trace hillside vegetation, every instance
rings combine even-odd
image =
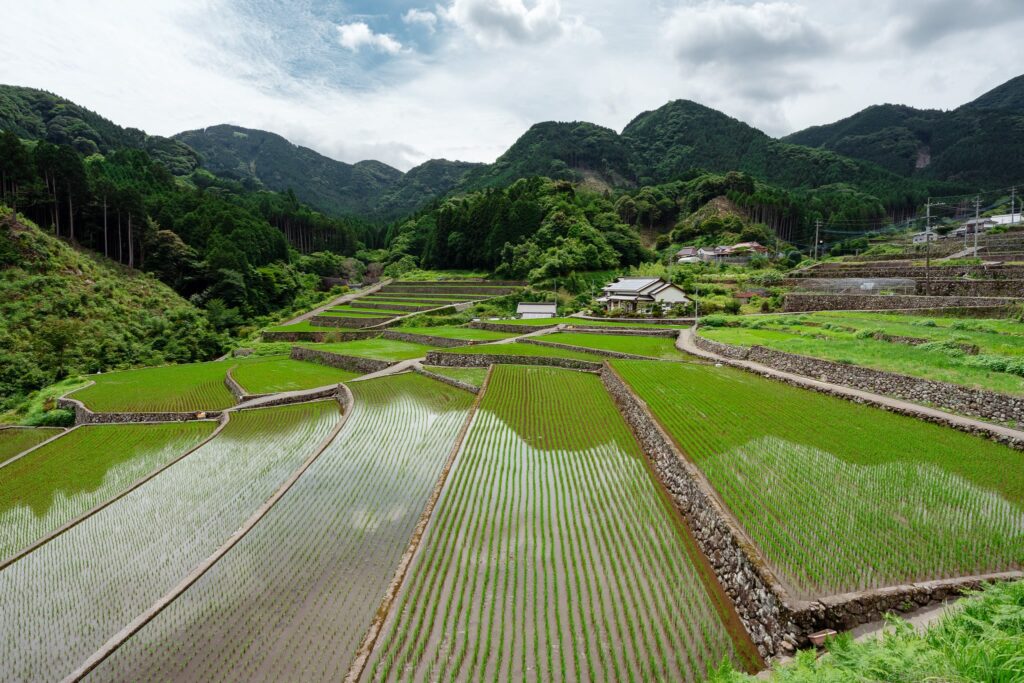
[[[89,256],[48,235],[23,217],[13,221],[8,208],[0,206],[0,395],[0,411],[11,409],[30,392],[71,375],[138,365],[151,365],[208,359],[220,353],[227,340],[214,331],[203,312],[150,275],[127,269],[101,257]]]

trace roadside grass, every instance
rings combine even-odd
[[[727,662],[711,674],[707,683],[753,683],[762,679],[775,683],[861,683],[867,681],[960,681],[1024,682],[1024,581],[987,586],[975,595],[961,601],[935,624],[922,631],[903,620],[892,617],[883,635],[855,643],[848,634],[842,634],[828,643],[828,654],[819,658],[814,651],[803,651],[791,662],[775,666],[768,675],[755,677],[737,672]]]
[[[467,341],[496,341],[509,338],[516,335],[512,333],[506,333],[465,327],[444,325],[435,327],[396,327],[391,329],[396,332],[434,336]]]
[[[698,333],[711,340],[744,346],[760,345],[780,351],[858,365],[886,371],[1010,394],[1024,394],[1024,377],[967,365],[972,357],[946,348],[917,347],[868,338],[858,338],[852,333],[844,334],[818,328],[790,329],[731,327],[702,327]]]
[[[242,360],[235,365],[231,371],[233,377],[250,394],[274,393],[312,389],[342,382],[355,378],[360,374],[319,364],[282,357],[271,357],[254,360]]]
[[[171,423],[83,426],[0,468],[0,560],[10,556],[111,497],[150,472],[179,456],[209,436],[218,425],[210,420]]]
[[[202,363],[164,366],[114,372],[90,376],[96,384],[74,392],[70,397],[80,400],[89,408],[97,412],[159,412],[221,410],[235,404],[234,398],[224,383],[226,373],[234,361],[219,361]]]
[[[442,353],[473,354],[487,354],[517,356],[566,358],[571,359],[583,360],[601,363],[606,359],[599,355],[563,349],[547,347],[521,342],[513,342],[506,344],[484,344],[446,349],[438,349]]]
[[[301,344],[303,347],[346,355],[362,357],[385,361],[401,361],[425,356],[428,351],[435,350],[430,346],[402,341],[377,338],[372,339],[320,344]]]
[[[60,428],[35,427],[37,428],[13,428],[0,430],[0,464],[12,457],[62,432]],[[0,488],[0,497],[3,493]]]
[[[798,598],[805,598],[899,584],[1021,568],[1024,557],[1024,468],[1020,468],[1020,453],[1002,445],[952,429],[769,380],[731,368],[688,363],[612,360],[611,364],[636,391],[687,456],[702,470],[730,510]]]
[[[647,337],[630,335],[592,334],[573,332],[558,332],[538,338],[542,341],[548,341],[576,346],[633,354],[668,360],[682,360],[685,356],[675,346],[675,339],[664,337]]]
[[[488,370],[487,368],[470,368],[438,366],[431,366],[423,365],[425,370],[457,380],[464,383],[478,387],[482,386]]]

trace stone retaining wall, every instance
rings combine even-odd
[[[930,267],[920,266],[896,266],[884,265],[872,267],[866,265],[844,266],[838,264],[830,268],[817,268],[794,272],[793,276],[814,278],[828,272],[828,277],[857,278],[902,278],[923,279],[927,276],[939,279],[948,279],[969,276],[990,279],[1020,279],[1024,272],[1024,266],[996,266],[970,265],[952,266],[935,264],[933,259],[933,263]]]
[[[843,383],[842,378],[852,376],[855,370],[904,380],[898,383],[910,386],[919,383],[938,385],[941,389],[932,388],[929,395],[941,397],[948,386],[957,392],[985,394],[986,405],[996,404],[999,411],[1005,414],[1007,407],[997,404],[1004,395],[993,392],[983,392],[953,385],[925,380],[854,366],[773,351],[759,347],[744,347],[728,345],[703,338],[698,334],[693,337],[695,345],[703,350],[723,357],[722,362],[748,371],[752,370],[733,361],[745,359],[758,362],[777,370],[791,372],[815,379],[825,377],[832,383],[885,395],[893,395],[908,401],[917,401],[909,397],[897,395],[891,392],[889,381],[872,377],[870,388]],[[941,425],[993,440],[1019,450],[1024,450],[1024,441],[945,418],[941,415],[926,415],[919,412],[868,400],[859,400],[826,385],[808,385],[783,377],[768,377],[775,380],[860,403],[866,403],[885,410]],[[1011,414],[1019,414],[1024,398],[1008,397],[1016,406]],[[730,346],[733,356],[725,356],[719,349]],[[785,365],[781,366],[781,356],[790,356]],[[754,348],[760,348],[770,353],[752,353]],[[780,368],[769,362],[780,358]],[[809,374],[797,371],[796,367],[807,368]],[[805,359],[812,362],[806,364],[792,359]],[[961,403],[967,394],[959,394]],[[847,375],[841,371],[850,371]],[[940,408],[945,406],[936,403]]]
[[[263,332],[261,336],[264,342],[312,342],[316,343],[349,341],[375,338],[380,333],[373,331],[344,331],[338,328],[338,331],[281,332]]]
[[[502,354],[460,354],[456,353],[431,351],[427,354],[424,364],[451,367],[486,367],[493,364],[535,365],[550,366],[595,372],[599,371],[603,367],[602,363],[574,359],[539,356],[521,356]]]
[[[58,408],[74,411],[75,417],[75,424],[122,424],[144,422],[176,422],[207,419],[219,419],[224,411],[161,412],[111,412],[97,413],[87,408],[82,402],[72,398],[62,397],[57,400]]]
[[[527,334],[531,332],[559,327],[559,323],[553,323],[548,327],[544,326],[522,325],[481,321],[468,322],[468,327],[478,329],[509,333],[520,335]]]
[[[678,334],[678,329],[669,329],[661,330],[657,329],[601,327],[595,326],[569,324],[564,326],[566,330],[589,334],[604,334],[609,335],[632,336],[658,337],[665,338],[675,338]]]
[[[983,280],[957,279],[933,279],[928,280],[922,279],[917,280],[917,293],[935,296],[1002,297],[1024,297],[1024,279],[1005,279]]]
[[[330,316],[318,316],[311,317],[310,322],[313,326],[344,328],[362,328],[371,327],[386,323],[392,320],[395,316],[377,318],[373,317],[364,318],[354,317]]]
[[[319,389],[299,392],[284,392],[280,394],[270,394],[260,397],[268,400],[260,400],[258,404],[239,406],[242,410],[274,407],[308,402],[330,398],[336,398],[346,405],[346,410],[350,409],[350,404],[345,403],[352,397],[345,384],[339,384],[327,386]]]
[[[1016,571],[915,583],[829,596],[809,601],[793,600],[757,547],[753,544],[698,468],[686,459],[643,402],[609,365],[600,372],[603,382],[650,460],[655,473],[684,517],[702,552],[709,561],[721,585],[732,601],[749,635],[764,658],[787,654],[810,643],[807,636],[823,629],[848,630],[858,625],[881,619],[885,613],[905,613],[976,589],[986,582],[1024,579],[1024,572]]]
[[[432,372],[427,370],[422,367],[413,367],[415,372],[429,378],[472,393],[477,394],[481,391],[480,387],[460,381],[451,377]]]
[[[1014,303],[1014,299],[1004,298],[957,296],[945,297],[940,296],[882,295],[807,294],[806,294],[789,293],[784,296],[784,312],[801,312],[843,310],[900,310],[953,308],[958,307],[965,308],[979,306],[1006,306]]]
[[[679,455],[668,436],[655,421],[645,404],[610,366],[605,365],[601,372],[602,380],[643,449],[659,479],[682,514],[700,549],[711,565],[720,584],[732,601],[743,624],[762,656],[766,658],[780,653],[783,636],[788,632],[786,615],[782,602],[778,596],[782,588],[772,589],[778,583],[765,563],[755,563],[756,551],[751,547],[695,467]]]
[[[384,361],[354,356],[350,356],[322,350],[308,348],[295,345],[291,350],[290,357],[295,360],[314,362],[329,366],[363,374],[367,374],[385,369],[395,364],[395,362]]]
[[[534,338],[524,338],[522,342],[541,346],[566,350],[579,352],[583,352],[606,357],[621,359],[648,360],[652,360],[652,357],[609,350],[577,346],[555,342],[544,341]]]
[[[232,374],[233,368],[229,368],[226,373],[224,381],[225,385],[235,398],[237,402],[241,403],[270,395],[271,394],[249,394],[234,378]]]
[[[378,303],[367,301],[357,301],[358,307],[370,310],[395,311],[399,311],[405,313],[414,313],[429,310],[438,306],[427,304],[392,304]]]
[[[606,317],[574,316],[578,319],[583,321],[598,322],[605,321],[610,322],[637,323],[663,325],[688,325],[694,322],[694,318],[660,318],[646,317],[640,318],[618,317]]]
[[[396,285],[389,285],[381,290],[382,293],[398,293],[419,294],[428,293],[450,295],[465,295],[469,297],[493,297],[506,295],[516,291],[516,288],[508,287],[496,287],[492,289],[487,287],[431,287]]]
[[[415,334],[400,332],[393,329],[388,329],[383,332],[382,337],[385,339],[409,342],[431,346],[446,348],[479,344],[484,342],[477,340],[462,340],[430,335]]]

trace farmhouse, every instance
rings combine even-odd
[[[963,222],[962,226],[968,234],[972,234],[975,232],[984,232],[1000,224],[990,218],[983,218],[975,219],[973,218]]]
[[[618,310],[624,312],[647,311],[656,304],[662,305],[687,304],[689,300],[680,288],[659,278],[620,278],[603,288],[604,294],[596,300],[608,311]]]
[[[937,233],[930,231],[922,231],[913,235],[912,240],[913,244],[923,244],[935,241],[938,237]]]
[[[530,319],[551,318],[555,317],[557,304],[554,302],[542,302],[538,303],[526,302],[520,302],[517,306],[516,316],[522,319]]]

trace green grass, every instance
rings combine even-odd
[[[445,304],[450,303],[454,304],[464,302],[468,300],[465,296],[437,294],[425,294],[405,293],[381,294],[367,296],[358,300],[360,301],[367,302],[373,301],[374,302],[382,301],[400,303],[411,301],[416,302]]]
[[[39,428],[12,428],[0,430],[0,464],[12,457],[60,433],[62,429],[41,427]]]
[[[249,360],[238,363],[232,370],[232,376],[251,394],[260,394],[311,389],[347,381],[360,375],[356,373],[315,363],[293,360],[287,357],[268,357],[257,360]]]
[[[675,339],[664,337],[648,337],[629,335],[592,334],[572,332],[559,332],[538,338],[539,341],[548,341],[576,346],[640,355],[655,358],[670,360],[680,360],[684,358],[683,354],[675,348]]]
[[[892,618],[884,636],[854,642],[845,633],[829,643],[827,656],[818,658],[813,651],[801,652],[793,662],[776,666],[766,680],[776,683],[863,683],[870,681],[916,682],[920,681],[979,682],[1024,682],[1024,582],[1018,582],[989,586],[975,596],[959,602],[951,612],[922,632],[902,620]],[[710,677],[708,683],[752,683],[763,679],[736,672],[727,664]]]
[[[365,680],[518,681],[695,680],[705,673],[703,664],[743,658],[745,635],[726,626],[742,629],[712,577],[702,572],[703,562],[674,507],[654,483],[641,449],[596,375],[565,370],[504,366],[494,368],[487,390],[392,613],[395,617],[370,658]]]
[[[434,336],[467,341],[496,341],[515,336],[514,334],[456,326],[439,326],[435,327],[395,327],[393,331],[404,333]]]
[[[204,363],[165,366],[115,372],[92,376],[95,384],[72,393],[70,397],[80,400],[89,408],[97,412],[164,412],[220,410],[236,404],[234,398],[223,383],[226,373],[235,361],[221,361]]]
[[[218,425],[210,420],[178,423],[82,426],[0,469],[0,559],[8,557],[115,495],[139,479],[182,454],[210,435]]]
[[[487,374],[487,368],[471,368],[436,366],[426,366],[425,364],[424,369],[430,372],[448,377],[464,383],[478,387],[482,386]]]
[[[520,356],[565,358],[590,361],[599,363],[604,362],[604,358],[595,354],[542,346],[526,343],[513,342],[506,344],[486,344],[438,350],[443,353],[474,354],[486,354]]]
[[[394,309],[382,309],[364,308],[357,306],[342,306],[329,310],[335,312],[383,316],[392,315],[408,315],[410,311]]]
[[[1010,394],[1024,394],[1024,377],[968,365],[971,357],[941,348],[918,347],[867,338],[858,338],[852,333],[842,333],[818,328],[794,329],[752,329],[741,327],[704,327],[699,331],[702,336],[715,341],[744,346],[759,345],[786,352],[834,361],[850,363],[880,370]]]
[[[385,361],[399,361],[422,357],[434,347],[402,341],[382,339],[377,339],[359,340],[343,342],[318,344],[302,344],[304,347],[346,355],[362,357]]]
[[[391,313],[384,311],[356,310],[357,309],[330,309],[319,314],[320,316],[358,318],[392,318],[398,315],[404,315],[404,313]]]
[[[339,328],[316,326],[308,320],[288,325],[279,325],[266,328],[267,332],[329,332],[335,331]]]
[[[611,364],[630,383],[690,459],[699,467],[793,592],[803,598],[888,585],[1019,568],[1024,562],[1024,478],[1020,452],[962,432],[768,380],[731,368],[682,363],[612,360]]]

